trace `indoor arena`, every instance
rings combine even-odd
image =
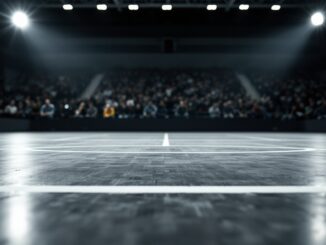
[[[326,62],[324,13],[326,2],[317,0],[217,0],[28,0],[3,0],[0,6],[0,244],[9,245],[61,244],[182,245],[326,245]]]

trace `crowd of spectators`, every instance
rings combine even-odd
[[[265,117],[282,120],[301,119],[326,119],[326,81],[319,79],[312,78],[306,74],[302,74],[290,77],[290,78],[279,77],[275,75],[257,74],[251,74],[251,80],[260,95],[260,105]]]
[[[82,78],[60,77],[42,78],[29,80],[22,86],[7,88],[0,93],[0,116],[26,118],[115,118],[119,119],[134,118],[200,118],[204,117],[217,118],[253,118],[286,120],[295,119],[326,119],[326,88],[323,82],[302,77],[296,78],[274,78],[273,76],[253,75],[251,79],[260,95],[260,99],[254,99],[248,96],[232,72],[211,70],[141,70],[119,70],[107,73],[104,79],[91,98],[87,99],[79,99],[87,83],[91,81],[90,77],[81,82]]]
[[[90,78],[86,76],[46,76],[17,76],[13,81],[7,82],[3,88],[0,88],[0,117],[32,118],[45,117],[49,118],[60,117],[62,116],[60,112],[59,105],[63,102],[68,102],[72,104],[76,104],[82,90],[84,90],[88,83]]]

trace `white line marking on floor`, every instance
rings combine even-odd
[[[121,154],[119,155],[128,154],[136,154],[134,155],[141,154],[268,154],[273,153],[271,154],[278,153],[293,153],[304,152],[315,151],[315,149],[309,148],[301,148],[303,149],[283,150],[275,150],[253,151],[192,151],[181,152],[165,151],[112,151],[101,151],[69,150],[58,150],[36,149],[28,149],[29,151],[40,152],[61,153],[72,153],[93,154]]]
[[[164,136],[162,144],[163,147],[167,147],[170,146],[168,133],[165,133]]]
[[[244,138],[260,140],[268,141],[281,142],[279,141],[284,142],[298,142],[307,143],[311,142],[311,138],[306,138],[308,139],[302,138],[284,138],[280,139],[258,136],[243,136]]]
[[[46,185],[42,186],[32,185],[10,185],[6,186],[0,186],[0,192],[5,193],[83,193],[90,194],[94,193],[121,194],[250,194],[284,194],[307,193],[326,193],[326,186],[77,186],[55,185]]]
[[[64,138],[50,139],[50,141],[64,141],[75,140],[79,140],[84,138],[82,137],[66,137]]]
[[[261,140],[270,141],[282,141],[283,139],[268,138],[267,137],[255,136],[243,136],[243,137],[251,139]]]
[[[134,145],[136,144],[130,145],[125,144],[121,145],[99,145],[101,146],[95,145],[75,145],[43,146],[36,146],[32,148],[26,148],[29,149],[59,149],[80,148],[111,148],[115,147],[124,148],[136,148],[140,147],[145,148],[153,148],[158,147],[160,148],[166,144],[172,148],[174,148],[172,147],[183,149],[181,148],[186,148],[190,147],[197,148],[197,147],[202,148],[242,148],[263,149],[290,149],[294,150],[311,149],[316,149],[314,148],[293,147],[287,146],[267,146],[245,145],[247,146],[241,145],[225,145],[227,144],[221,145],[186,145],[170,145],[169,142],[164,142],[164,140],[162,145]]]

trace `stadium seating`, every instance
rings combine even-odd
[[[36,118],[40,116],[40,109],[45,99],[49,98],[55,109],[54,118],[71,118],[76,117],[81,118],[85,117],[92,118],[115,118],[120,119],[135,118],[251,118],[288,120],[297,119],[321,119],[326,118],[326,96],[320,92],[325,90],[324,85],[320,82],[302,76],[282,79],[266,75],[250,74],[253,83],[260,95],[260,99],[254,99],[248,96],[232,72],[209,69],[195,70],[178,70],[136,69],[132,70],[118,70],[107,72],[102,82],[90,99],[80,99],[80,95],[85,88],[87,79],[83,78],[63,77],[50,77],[28,78],[28,86],[15,86],[5,90],[0,103],[0,117]]]

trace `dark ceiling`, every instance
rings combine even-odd
[[[111,8],[116,8],[120,10],[127,8],[128,4],[138,4],[142,8],[155,8],[159,7],[163,4],[167,3],[171,3],[174,8],[205,8],[207,4],[217,4],[219,9],[223,9],[227,11],[233,8],[237,8],[241,4],[249,4],[251,8],[270,8],[274,4],[281,4],[283,8],[287,9],[290,8],[311,8],[320,7],[326,4],[324,0],[245,0],[247,1],[239,0],[220,0],[216,1],[210,0],[6,0],[7,4],[20,4],[23,6],[35,6],[43,8],[56,8],[61,7],[63,3],[67,3],[72,4],[76,8],[94,8],[96,4],[101,3],[105,3]]]
[[[0,40],[3,44],[0,49],[8,55],[18,54],[20,60],[24,57],[35,56],[34,49],[38,49],[41,54],[76,54],[92,52],[94,54],[111,54],[160,53],[166,39],[171,40],[175,43],[177,54],[189,53],[204,54],[270,55],[288,53],[299,53],[303,56],[312,56],[321,63],[326,55],[325,44],[325,27],[313,28],[310,24],[310,15],[317,10],[323,10],[325,1],[307,0],[249,0],[245,2],[251,5],[249,11],[241,11],[237,8],[242,0],[219,0],[217,11],[207,11],[205,6],[213,0],[172,0],[173,11],[162,11],[160,5],[166,1],[150,0],[112,0],[108,1],[86,0],[73,1],[55,0],[33,0],[23,1],[9,0],[1,2],[1,31]],[[31,28],[25,32],[15,30],[10,21],[11,13],[17,9],[23,9],[29,14],[32,21]],[[101,2],[109,5],[108,11],[97,11],[95,5]],[[74,11],[63,11],[62,2],[71,3],[75,6]],[[139,4],[139,11],[129,11],[127,6],[130,2]],[[281,4],[281,11],[270,11],[271,4]]]

